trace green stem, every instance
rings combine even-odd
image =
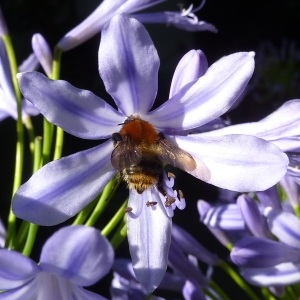
[[[35,240],[36,236],[39,226],[35,224],[30,223],[29,228],[29,229],[25,245],[23,251],[22,250],[23,255],[27,256],[29,257],[31,253]],[[38,170],[40,166],[41,158],[42,142],[41,137],[37,137],[35,140],[35,145],[34,150],[35,148],[34,156],[33,173],[34,173]]]
[[[296,215],[300,220],[300,206],[298,205],[294,207],[294,210]]]
[[[117,225],[123,218],[125,213],[124,209],[126,208],[128,201],[128,199],[127,198],[117,212],[109,222],[104,228],[101,232],[103,236],[108,236],[110,233]]]
[[[53,134],[53,124],[49,123],[44,117],[43,123],[44,121],[43,132],[43,157],[42,164],[40,167],[43,165],[44,165],[49,162],[50,158],[51,149]]]
[[[51,78],[55,80],[56,80],[60,78],[61,60],[62,54],[63,52],[61,48],[56,47],[54,51],[54,57],[52,67],[52,71]],[[54,160],[61,158],[63,145],[64,133],[63,129],[56,127],[56,138],[54,156]]]
[[[26,221],[22,221],[20,228],[17,235],[16,234],[15,243],[15,250],[21,252],[23,248],[24,247],[28,232],[30,223]]]
[[[226,300],[231,300],[219,285],[212,280],[209,283],[209,285],[220,297],[217,299],[221,298],[219,299]],[[213,297],[215,296],[211,295],[209,296],[213,296]],[[208,291],[207,289],[206,291]]]
[[[100,216],[102,214],[108,203],[107,199],[108,199],[111,194],[113,190],[114,185],[116,178],[115,180],[115,176],[105,187],[103,190],[98,202],[93,212],[87,221],[85,225],[88,226],[93,226],[96,222]]]
[[[267,288],[261,288],[261,292],[265,299],[268,300],[276,300],[276,299],[272,294]]]
[[[26,241],[24,248],[22,252],[22,254],[28,257],[30,256],[34,243],[39,226],[35,224],[30,223],[29,228],[29,229]]]
[[[62,54],[63,54],[63,50],[61,48],[57,47],[54,50],[54,57],[52,66],[52,70],[51,79],[53,79],[55,80],[60,78],[61,60]]]
[[[220,267],[237,283],[245,292],[251,299],[256,300],[260,300],[257,296],[252,290],[249,286],[240,276],[229,264],[224,261],[220,261],[219,266]]]
[[[19,187],[21,185],[24,159],[24,129],[22,119],[22,112],[21,93],[18,84],[17,80],[16,75],[18,71],[16,59],[13,47],[10,36],[6,35],[2,37],[7,53],[10,65],[12,80],[16,97],[17,103],[17,112],[18,118],[16,124],[17,139],[16,146],[16,156],[15,163],[14,180],[12,194],[13,196]],[[8,226],[7,230],[6,243],[5,247],[9,247],[13,249],[15,234],[16,236],[16,217],[13,213],[11,207],[8,218]]]
[[[33,125],[30,117],[28,116],[23,118],[23,123],[28,133],[29,141],[29,147],[32,157],[32,162],[34,158],[34,152],[35,138],[35,134]]]
[[[64,131],[60,127],[56,127],[56,136],[55,149],[54,156],[53,160],[57,160],[57,159],[61,158],[62,154],[63,143],[64,137]]]
[[[118,247],[127,236],[127,224],[123,221],[119,226],[114,235],[110,241],[111,244],[114,249],[117,249]]]

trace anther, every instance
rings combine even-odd
[[[147,200],[146,206],[149,207],[154,206],[158,203],[155,201],[150,201],[152,202],[148,201]]]
[[[164,206],[165,204],[165,207],[169,207],[170,205],[176,201],[177,200],[173,197],[169,197],[169,199],[165,202]]]
[[[124,207],[124,212],[127,213],[132,211],[133,209],[130,207],[126,207],[125,209]]]
[[[178,190],[179,198],[182,199],[184,198],[183,192],[180,190]]]
[[[175,174],[174,174],[170,172],[169,171],[167,175],[169,179],[170,178],[176,178]]]

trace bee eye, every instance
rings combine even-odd
[[[165,139],[165,135],[161,132],[159,132],[158,135],[160,139]]]
[[[116,142],[121,142],[122,140],[122,136],[118,133],[114,133],[113,132],[112,137],[113,142],[118,143]]]

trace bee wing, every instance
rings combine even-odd
[[[157,149],[157,153],[158,157],[162,163],[166,164],[170,164],[183,170],[187,171],[191,171],[195,170],[197,165],[196,162],[192,156],[188,153],[165,139],[159,139],[159,144]]]
[[[122,170],[130,166],[131,165],[136,165],[140,162],[142,158],[142,154],[138,147],[132,144],[132,143],[129,136],[125,135],[122,140],[117,145],[113,151],[111,155],[111,162],[113,167],[118,170]]]

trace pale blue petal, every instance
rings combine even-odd
[[[172,230],[172,238],[176,241],[179,246],[185,253],[194,255],[196,257],[200,260],[210,265],[214,265],[218,263],[219,259],[216,254],[214,254],[209,251],[204,247],[193,237],[186,231],[178,226],[174,224],[173,223]]]
[[[69,133],[78,137],[88,139],[97,139],[108,138],[113,133],[120,130],[118,124],[124,122],[125,116],[115,110],[102,99],[93,94],[92,92],[75,88],[67,82],[62,80],[50,80],[42,74],[37,72],[18,73],[18,77],[21,90],[25,98],[35,105],[35,106],[45,117],[48,121],[62,128]]]
[[[172,80],[170,89],[169,98],[173,97],[183,86],[198,79],[205,74],[208,68],[208,63],[205,54],[200,50],[191,50],[182,57],[177,66],[174,73]]]
[[[231,259],[236,265],[244,267],[256,268],[269,267],[274,266],[281,263],[288,262],[295,262],[299,260],[300,256],[300,252],[296,249],[282,243],[264,238],[249,236],[243,238],[235,244],[232,250],[230,255]]]
[[[127,116],[134,114],[146,114],[151,108],[157,93],[157,80],[159,64],[159,58],[157,52],[149,35],[143,25],[136,20],[125,15],[118,15],[105,25],[103,29],[99,51],[99,72],[107,91],[114,99],[119,109]]]
[[[287,169],[288,159],[286,155],[276,146],[262,139],[245,135],[231,135],[216,137],[206,134],[205,137],[200,134],[184,137],[177,136],[172,138],[172,142],[178,145],[178,147],[190,153],[196,160],[198,165],[198,160],[202,161],[195,170],[190,173],[196,177],[216,186],[227,189],[240,192],[259,191],[264,190],[277,183],[285,174]],[[211,174],[206,174],[208,169]]]
[[[183,294],[185,300],[205,300],[208,298],[206,298],[201,286],[200,286],[198,282],[194,280],[187,280],[183,288],[182,294]]]
[[[37,69],[39,64],[38,60],[35,55],[34,53],[31,53],[21,64],[18,68],[18,72],[20,72],[33,71]]]
[[[135,212],[140,203],[142,203],[142,210],[140,215],[135,219],[127,215],[128,225],[128,239],[131,257],[134,271],[139,282],[145,287],[148,292],[152,292],[160,283],[165,273],[167,266],[169,248],[171,237],[171,218],[167,216],[166,211],[155,187],[145,190],[142,194],[138,194],[135,190],[130,190],[130,194],[128,206]],[[146,206],[147,201],[154,201],[158,203],[154,206],[150,207]]]
[[[187,279],[189,278],[193,278],[202,285],[207,285],[208,281],[208,279],[203,275],[201,270],[191,262],[188,258],[181,250],[179,246],[176,242],[172,241],[171,244],[169,254],[169,265],[174,271],[178,273],[182,276]]]
[[[111,153],[113,149],[112,141],[108,141],[98,146],[69,156],[56,161],[50,162],[33,175],[26,183],[21,186],[14,196],[12,206],[13,210],[17,217],[39,225],[54,225],[63,222],[76,214],[96,197],[116,172],[112,166],[110,160]]]
[[[48,76],[51,76],[52,70],[53,59],[51,51],[49,45],[45,39],[41,34],[37,33],[33,35],[32,40],[32,47],[35,55],[43,68],[45,72]]]
[[[256,136],[262,138],[271,142],[275,144],[279,147],[285,152],[299,150],[300,134],[300,116],[298,112],[300,109],[300,99],[294,99],[286,102],[279,108],[271,114],[258,122],[240,124],[226,127],[212,132],[212,135],[218,135],[218,136],[230,134],[247,134]]]
[[[254,68],[254,52],[240,52],[222,58],[218,61],[208,68],[207,72],[195,82],[188,84],[184,87],[175,95],[157,109],[149,113],[145,118],[160,130],[186,130],[198,127],[224,114],[233,104],[239,97],[245,88],[252,75]]]
[[[293,214],[289,212],[283,211],[279,209],[274,209],[268,206],[265,210],[265,215],[267,218],[270,230],[278,239],[284,243],[288,244],[289,246],[294,247],[300,249],[300,220]]]
[[[253,235],[258,237],[267,238],[271,236],[271,235],[268,229],[267,223],[265,218],[260,212],[256,202],[251,198],[248,196],[244,194],[243,194],[239,196],[237,200],[237,204],[240,210],[244,220],[247,227]]]
[[[215,26],[211,24],[204,21],[200,21],[196,18],[189,17],[189,15],[184,15],[184,13],[176,12],[167,11],[163,12],[152,13],[142,14],[135,14],[131,16],[143,23],[154,23],[171,24],[180,29],[193,32],[200,31],[205,31],[218,32]]]
[[[300,282],[300,262],[296,263],[283,263],[271,268],[255,268],[247,269],[241,272],[242,276],[250,283],[254,285],[261,286],[285,286]]]
[[[41,272],[29,283],[19,288],[15,289],[9,291],[4,293],[0,293],[0,299],[11,300],[32,300],[71,300],[105,300],[106,298],[85,290],[81,287],[77,286],[65,279],[43,272]]]
[[[83,43],[101,31],[102,28],[107,21],[115,15],[123,13],[131,13],[150,7],[166,0],[115,0],[113,1],[109,0],[105,0],[84,20],[78,25],[66,34],[58,43],[58,47],[65,51],[69,50]]]
[[[276,186],[273,186],[268,189],[264,191],[257,192],[257,195],[259,200],[265,208],[266,207],[271,206],[271,207],[280,209],[281,207],[281,203]],[[287,176],[286,174],[283,178]]]
[[[206,225],[210,227],[218,228],[224,230],[244,230],[245,228],[245,223],[243,218],[237,205],[235,204],[228,204],[224,205],[221,205],[213,207],[210,208],[205,215],[205,217],[202,217],[202,222]]]
[[[12,289],[21,286],[26,283],[33,279],[41,270],[39,266],[33,261],[29,258],[24,256],[20,253],[12,250],[2,249],[0,251],[0,290]]]
[[[100,232],[92,227],[88,227],[81,225],[64,227],[54,233],[46,242],[43,247],[40,260],[40,265],[43,270],[47,272],[69,280],[73,283],[82,286],[88,286],[93,284],[106,275],[112,266],[114,257],[114,252],[112,247],[106,238],[101,235]]]
[[[299,198],[300,192],[300,187],[298,183],[293,179],[293,177],[286,175],[281,179],[280,183],[287,195],[287,197],[289,201],[293,207],[296,207],[300,205],[300,196]]]

